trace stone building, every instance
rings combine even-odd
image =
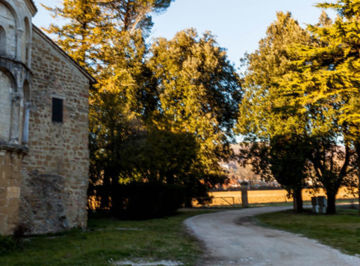
[[[87,219],[86,211],[89,157],[88,144],[88,92],[91,85],[95,80],[40,30],[32,25],[32,17],[38,12],[32,0],[0,0],[0,234],[10,234],[17,230],[26,230],[30,233],[37,234],[59,231],[75,227],[85,227]]]

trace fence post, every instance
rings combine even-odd
[[[242,204],[242,208],[247,208],[249,207],[248,200],[248,182],[242,182],[241,185],[241,194]]]

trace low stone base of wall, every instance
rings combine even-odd
[[[19,212],[21,189],[21,175],[20,171],[22,162],[22,155],[21,153],[5,150],[0,149],[0,235],[9,235],[13,233],[16,228],[19,224]]]

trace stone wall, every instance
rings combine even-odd
[[[32,34],[30,24],[31,26],[32,17],[37,11],[30,0],[0,0],[0,37],[6,37],[5,40],[2,38],[0,40],[1,45],[5,43],[5,47],[1,47],[0,52],[1,55],[5,54],[11,58],[24,63],[30,66],[30,59],[31,59],[28,55],[31,48],[31,38]]]
[[[26,143],[22,142],[22,138],[24,105],[25,101],[23,87],[25,83],[28,86],[31,81],[31,72],[28,67],[30,63],[30,58],[27,53],[31,47],[31,28],[29,27],[32,17],[37,11],[33,4],[27,0],[0,0],[0,234],[11,234],[23,222],[19,218],[19,210],[21,203],[22,171],[21,173],[23,158],[27,153]]]
[[[32,71],[33,75],[30,96],[31,107],[29,128],[28,153],[23,162],[23,181],[21,193],[21,217],[22,223],[31,230],[31,233],[40,233],[55,232],[75,227],[86,227],[87,218],[86,204],[87,198],[89,154],[88,149],[88,100],[89,80],[74,62],[69,58],[42,33],[34,27],[33,31],[32,54]],[[64,104],[63,123],[52,122],[52,97],[62,99]]]
[[[90,83],[96,81],[38,29],[32,26],[31,21],[37,10],[32,0],[0,0],[0,193],[0,234],[11,234],[18,226],[29,229],[29,233],[36,234],[54,232],[75,227],[85,227],[87,219],[86,206],[89,156],[88,147],[88,94]],[[62,99],[64,106],[64,118],[62,123],[53,123],[52,118],[52,98]]]
[[[20,173],[21,165],[21,161],[23,156],[21,152],[17,152],[10,148],[1,147],[0,154],[0,232],[3,234],[11,234],[16,228],[19,224],[19,215],[20,195],[21,177]]]

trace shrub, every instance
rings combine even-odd
[[[133,183],[128,185],[117,185],[113,187],[112,194],[112,202],[111,211],[114,216],[119,218],[140,219],[144,219],[160,217],[173,214],[184,204],[185,198],[185,189],[181,186],[156,183]]]

